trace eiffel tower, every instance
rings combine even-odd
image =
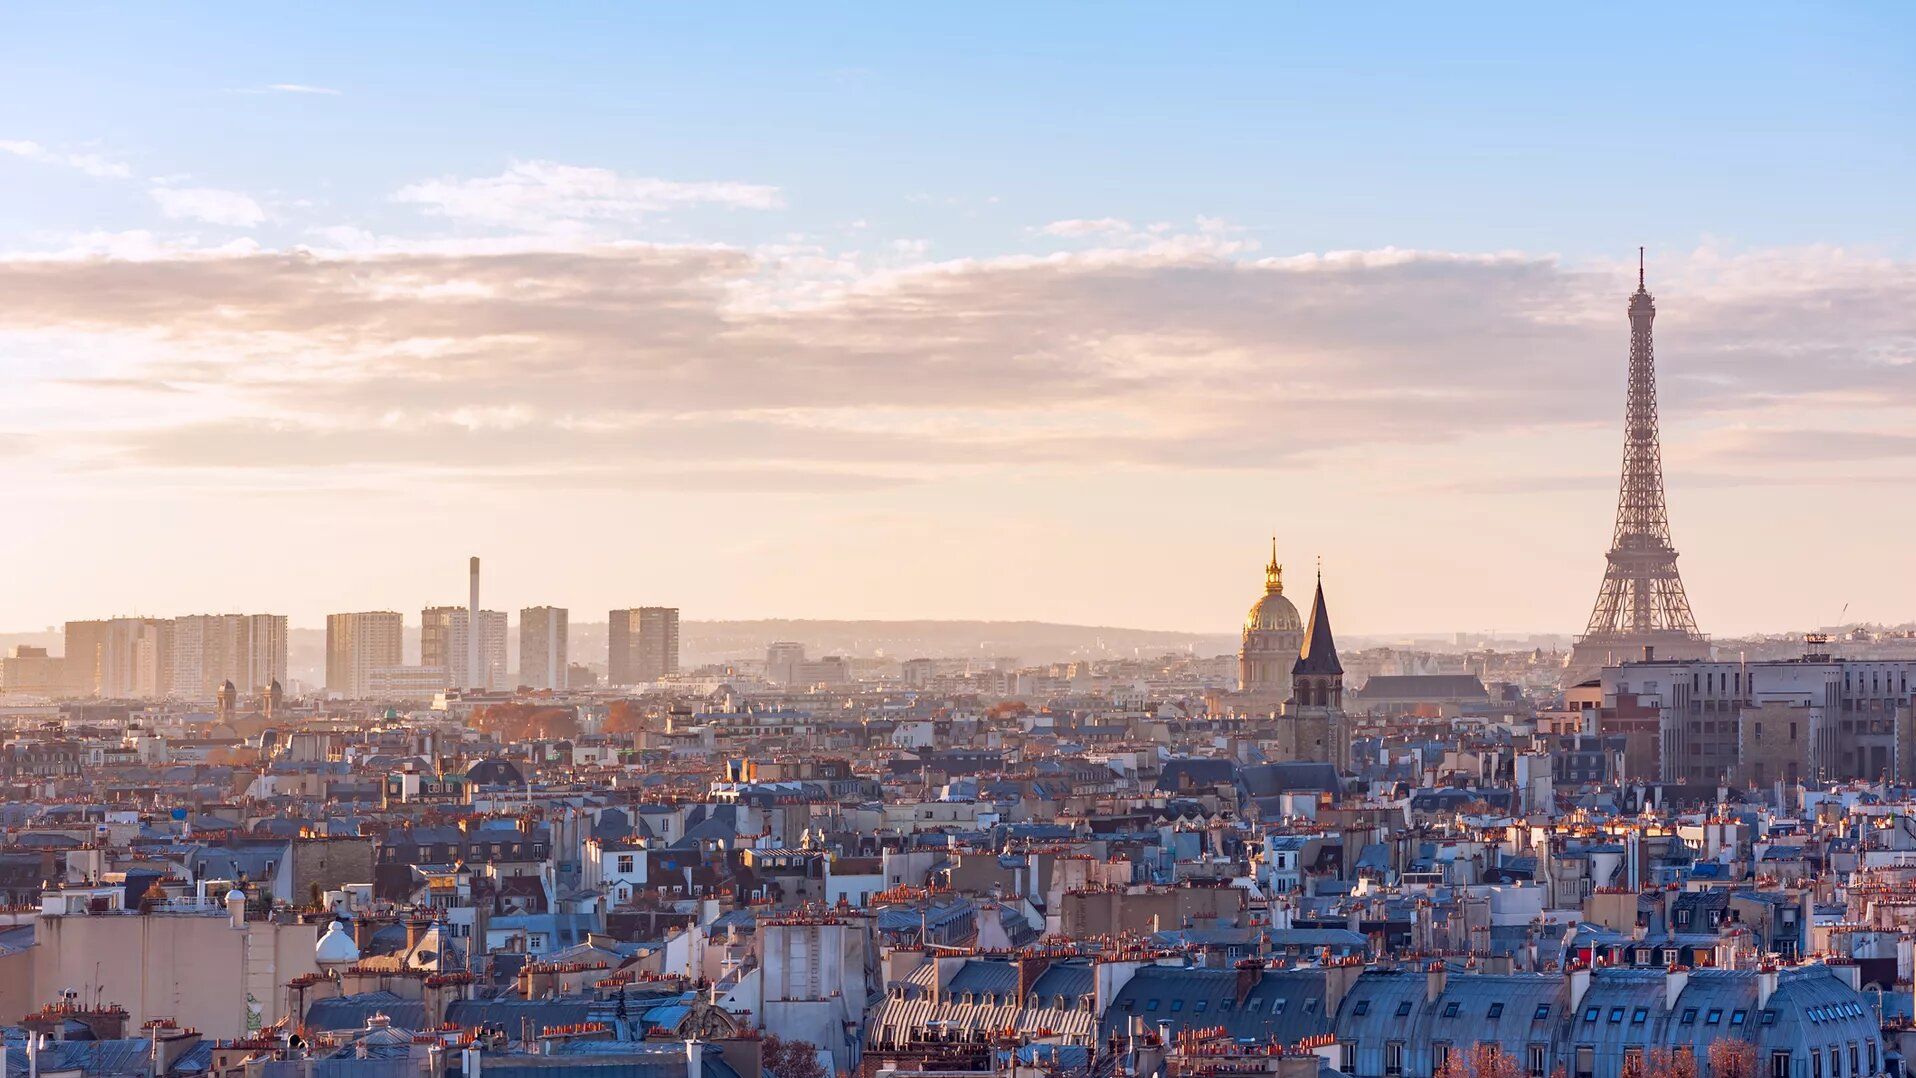
[[[1670,541],[1661,466],[1652,329],[1655,312],[1653,300],[1644,283],[1643,248],[1639,249],[1639,288],[1630,298],[1628,312],[1631,330],[1624,456],[1613,541],[1596,604],[1584,633],[1576,642],[1564,674],[1566,687],[1598,675],[1604,666],[1646,657],[1678,659],[1710,658],[1709,640],[1699,633],[1676,565],[1677,554]]]

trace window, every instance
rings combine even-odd
[[[1579,1045],[1575,1050],[1575,1063],[1574,1078],[1593,1078],[1594,1072],[1594,1047],[1587,1045]]]
[[[1856,1042],[1850,1042],[1848,1046],[1850,1073],[1853,1075],[1860,1073],[1860,1063],[1858,1046]]]
[[[1280,997],[1273,1000],[1271,1008],[1271,1013],[1273,1016],[1282,1014],[1286,1005],[1286,1000]]]
[[[1369,1014],[1370,1000],[1360,1000],[1354,1005],[1353,1012],[1353,1016],[1363,1016]],[[1253,1003],[1257,1002],[1253,999]]]
[[[1609,1022],[1612,1024],[1619,1024],[1623,1021],[1624,1009],[1620,1007],[1616,1007],[1611,1009],[1609,1016]]]
[[[1760,1013],[1760,1024],[1764,1026],[1773,1026],[1777,1020],[1777,1012],[1773,1010],[1765,1010]]]
[[[1811,1068],[1811,1078],[1823,1078],[1822,1056],[1813,1049],[1808,1052]]]
[[[1874,1074],[1878,1073],[1879,1067],[1877,1042],[1874,1040],[1867,1042],[1867,1047],[1869,1066],[1869,1073]]]
[[[1193,1010],[1197,1013],[1203,1013],[1207,1010],[1208,1004],[1208,1000],[1198,1000]]]
[[[1546,1078],[1548,1063],[1547,1046],[1539,1044],[1528,1045],[1528,1070],[1529,1078]]]
[[[1770,1069],[1772,1078],[1791,1078],[1791,1052],[1787,1050],[1777,1050],[1772,1052]]]
[[[1398,1076],[1403,1074],[1403,1068],[1404,1046],[1402,1042],[1391,1042],[1386,1045],[1385,1056],[1385,1074],[1389,1076]]]
[[[1154,998],[1148,1001],[1146,1008],[1146,1012],[1156,1012],[1159,1008],[1160,1004],[1160,1000]]]
[[[1731,1019],[1731,1024],[1734,1026],[1743,1025],[1747,1019],[1747,1011],[1742,1009],[1738,1009],[1732,1012]]]
[[[1685,1025],[1694,1025],[1698,1014],[1697,1008],[1687,1008],[1682,1013],[1680,1020],[1680,1024]]]
[[[1347,1074],[1354,1074],[1356,1069],[1357,1045],[1352,1042],[1342,1042],[1340,1046],[1340,1069]]]
[[[1245,1004],[1245,1009],[1249,1012],[1255,1012],[1261,1007],[1262,997],[1258,995],[1252,995],[1247,1000]],[[1360,1001],[1359,1006],[1363,1006],[1367,1011],[1367,1001]],[[1356,1013],[1363,1013],[1362,1010]]]
[[[1646,1023],[1648,1012],[1647,1008],[1635,1008],[1632,1014],[1631,1021],[1631,1025],[1641,1025]]]
[[[1550,1009],[1550,1004],[1543,1004],[1538,1006],[1533,1016],[1533,1021],[1544,1021],[1549,1017]]]
[[[1723,1012],[1721,1008],[1712,1008],[1707,1012],[1706,1019],[1706,1024],[1713,1026],[1718,1025],[1722,1022]]]
[[[1587,1008],[1583,1016],[1583,1022],[1592,1023],[1598,1021],[1600,1014],[1600,1008],[1594,1006]]]
[[[1495,1020],[1501,1017],[1504,1007],[1503,1003],[1499,1002],[1491,1003],[1486,1016],[1490,1020]]]
[[[1828,1048],[1829,1064],[1829,1071],[1831,1078],[1841,1078],[1841,1058],[1838,1048],[1833,1045]]]
[[[1454,1018],[1459,1014],[1460,1004],[1458,1001],[1448,1001],[1445,1006],[1442,1013],[1444,1018]]]
[[[1633,1073],[1638,1074],[1643,1073],[1643,1049],[1639,1047],[1630,1047],[1623,1050],[1623,1068],[1622,1073],[1629,1074]]]
[[[1432,1044],[1433,1073],[1439,1073],[1447,1066],[1450,1056],[1450,1044],[1441,1042],[1437,1042]]]
[[[1406,1017],[1410,1015],[1412,1007],[1412,1003],[1408,1000],[1400,1001],[1400,1003],[1396,1011],[1396,1017]]]
[[[1183,998],[1173,999],[1171,1006],[1171,1013],[1177,1013],[1182,1011],[1185,1001]]]

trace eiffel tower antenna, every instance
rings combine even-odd
[[[1699,633],[1676,565],[1677,553],[1671,544],[1662,475],[1652,328],[1656,308],[1646,286],[1644,251],[1639,247],[1639,289],[1629,298],[1628,315],[1631,327],[1624,454],[1613,540],[1596,603],[1584,633],[1577,641],[1566,671],[1566,685],[1597,675],[1603,666],[1654,656],[1660,658],[1708,658],[1708,641]]]

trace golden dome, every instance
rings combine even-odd
[[[1292,632],[1301,634],[1303,630],[1302,620],[1295,606],[1279,591],[1269,591],[1249,610],[1245,625],[1246,630]]]
[[[1282,566],[1277,559],[1275,537],[1273,537],[1271,561],[1266,566],[1266,593],[1250,610],[1247,615],[1245,627],[1247,631],[1273,631],[1303,633],[1302,620],[1294,605],[1283,595]]]

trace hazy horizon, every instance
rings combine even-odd
[[[0,41],[0,348],[0,457],[8,478],[0,625],[45,625],[124,612],[270,611],[310,627],[330,612],[464,602],[466,555],[485,558],[487,607],[669,605],[706,622],[798,609],[822,620],[991,620],[1228,633],[1259,594],[1272,532],[1301,607],[1319,557],[1338,632],[1377,638],[1411,623],[1569,636],[1590,616],[1614,517],[1635,249],[1648,246],[1671,532],[1700,629],[1717,637],[1916,617],[1906,538],[1916,527],[1916,214],[1904,188],[1916,162],[1915,8],[1533,10],[1394,9],[1386,19],[1299,8],[1158,14],[1143,9],[875,9],[829,16],[780,8],[542,12],[478,5],[468,13],[130,9],[105,22],[78,8],[19,9]]]

